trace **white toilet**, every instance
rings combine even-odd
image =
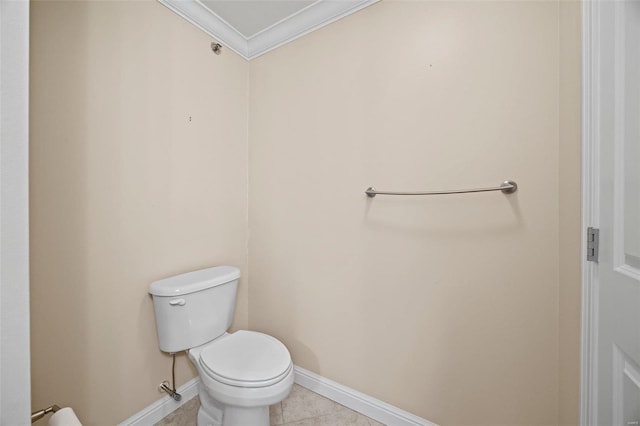
[[[292,361],[287,348],[274,337],[261,333],[249,331],[226,332],[232,322],[240,273],[239,269],[231,266],[219,266],[187,273],[153,282],[149,291],[153,296],[159,345],[162,351],[172,353],[187,350],[190,359],[198,370],[200,379],[199,392],[201,403],[197,420],[198,426],[269,426],[269,406],[285,399],[293,386],[294,374]]]

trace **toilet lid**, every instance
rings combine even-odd
[[[291,370],[292,366],[290,355],[286,347],[278,340],[271,336],[259,332],[243,331],[238,331],[208,345],[200,354],[199,362],[209,376],[223,383],[243,387],[259,387],[268,386],[278,382]]]

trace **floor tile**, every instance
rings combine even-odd
[[[282,404],[281,402],[274,405],[270,406],[270,424],[271,426],[282,425],[283,423],[282,408]]]
[[[179,408],[156,424],[153,426],[196,426],[197,413],[200,406],[200,401],[197,396],[184,404]]]
[[[298,385],[294,385],[290,395],[283,401],[270,407],[270,426],[385,426],[339,404],[306,389]],[[160,421],[154,426],[195,426],[200,402],[197,396]]]
[[[292,391],[286,399],[282,401],[283,420],[285,424],[316,417],[328,415],[333,413],[342,406],[332,401],[306,389],[294,383]]]
[[[368,418],[351,410],[344,408],[328,415],[321,416],[310,418],[295,422],[287,423],[284,426],[362,426],[372,426]]]

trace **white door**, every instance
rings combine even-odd
[[[13,1],[0,0],[0,425],[30,425],[30,377],[29,332],[28,196],[28,61],[29,5],[27,0]]]
[[[593,197],[591,225],[600,227],[599,263],[593,263],[585,269],[592,276],[591,331],[591,391],[587,424],[627,426],[640,425],[640,0],[620,1],[599,1],[586,5],[591,9],[592,49],[586,57],[592,61],[593,79],[584,81],[591,86],[591,92],[585,92],[587,105],[592,101],[591,117],[587,111],[585,119],[594,121],[590,124],[595,147],[592,167]]]

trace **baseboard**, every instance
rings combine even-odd
[[[297,366],[295,366],[295,383],[364,415],[379,422],[389,426],[437,426],[436,424],[393,406],[352,389]]]
[[[295,383],[316,393],[347,407],[368,417],[389,426],[437,426],[436,424],[393,406],[335,382],[295,365]],[[182,396],[181,402],[177,402],[168,396],[163,397],[146,408],[120,423],[118,426],[146,426],[155,424],[193,398],[198,394],[199,377],[196,377],[177,389]]]
[[[181,401],[176,401],[167,395],[120,423],[118,426],[147,426],[155,424],[193,398],[198,395],[198,390],[199,378],[196,377],[178,388],[176,391],[182,395]]]

